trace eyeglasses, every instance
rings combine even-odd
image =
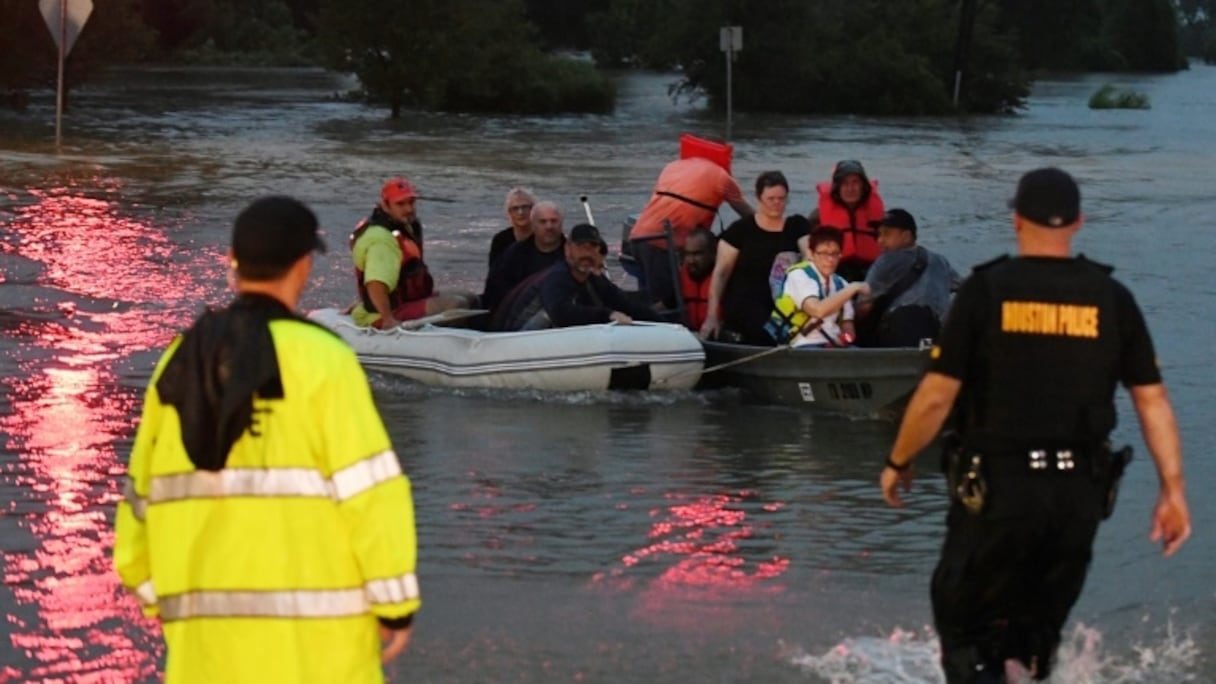
[[[829,252],[827,251],[816,251],[812,253],[815,254],[813,255],[831,259],[840,259],[842,256],[842,252],[838,251]]]
[[[520,205],[509,206],[509,212],[518,213],[529,212],[533,208],[533,204],[524,204]]]

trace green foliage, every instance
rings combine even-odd
[[[1120,91],[1113,85],[1108,83],[1101,86],[1089,99],[1089,108],[1094,109],[1150,109],[1150,103],[1147,95],[1131,91]]]
[[[1205,63],[1210,64],[1216,64],[1216,34],[1214,34],[1208,38],[1201,55]]]
[[[1186,68],[1179,37],[1179,18],[1172,0],[1105,0],[1103,42],[1107,49],[1105,63],[1100,67],[1112,70],[1151,71],[1175,71]]]
[[[443,110],[542,113],[561,111],[610,111],[615,95],[610,83],[590,65],[544,55],[534,43],[534,29],[525,19],[521,0],[503,0],[489,3],[478,0],[420,0],[410,3],[408,21],[392,15],[402,11],[400,4],[387,4],[380,0],[321,0],[319,41],[330,66],[356,74],[369,101],[388,104],[395,118],[406,104]]]
[[[951,101],[959,3],[955,0],[903,0],[897,4],[880,0],[771,0],[762,3],[743,0],[661,0],[655,3],[622,0],[604,20],[617,22],[605,35],[623,39],[631,24],[641,36],[632,43],[633,57],[647,66],[681,65],[684,77],[676,92],[707,94],[712,105],[723,108],[726,96],[725,56],[718,47],[719,26],[742,25],[745,45],[733,65],[733,105],[740,110],[803,113],[940,114],[955,110]],[[997,12],[992,7],[979,12],[964,74],[960,110],[980,112],[1010,111],[1020,106],[1029,89],[1010,35],[996,29]],[[596,56],[617,63],[629,60],[629,52],[604,41],[595,48]],[[660,18],[649,14],[657,4],[668,14]],[[652,27],[648,36],[642,33],[644,24]]]
[[[1031,70],[1062,70],[1075,69],[1085,66],[1100,66],[1103,49],[1101,45],[1102,5],[1107,0],[1000,0],[1002,22],[1016,32],[1018,53],[1023,66]]]
[[[160,29],[160,43],[176,60],[199,64],[236,64],[248,66],[283,66],[313,64],[317,62],[314,39],[300,24],[308,19],[300,10],[300,0],[151,0],[156,3],[144,14]]]
[[[55,45],[39,11],[37,3],[26,0],[0,0],[0,55],[0,87],[4,92],[2,97],[17,106],[23,104],[25,91],[38,87],[54,87],[57,75],[57,54]],[[137,60],[146,54],[153,41],[153,33],[140,21],[139,0],[111,0],[97,3],[65,63],[65,90],[70,92],[71,88],[107,66]]]
[[[4,18],[0,23],[0,95],[16,104],[23,99],[18,94],[54,77],[55,69],[54,47],[36,4],[22,0],[0,0],[0,17]]]

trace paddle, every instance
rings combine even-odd
[[[394,330],[417,330],[427,325],[465,319],[484,314],[489,313],[489,309],[468,309],[456,308],[416,319],[401,322],[394,328],[386,332]]]
[[[595,224],[590,207],[588,203],[588,197],[584,195],[585,196],[580,196],[580,201],[582,204],[586,214],[588,224],[594,226]]]
[[[756,360],[794,347],[794,341],[801,335],[808,334],[822,325],[823,319],[812,318],[785,344],[772,347],[753,354],[699,370],[702,375]],[[690,369],[655,381],[657,385],[698,371],[698,369]]]

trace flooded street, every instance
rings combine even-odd
[[[0,682],[156,682],[164,656],[157,625],[144,620],[110,568],[111,521],[143,391],[160,349],[206,305],[226,302],[224,254],[233,216],[256,195],[297,195],[316,209],[330,242],[304,308],[345,305],[354,293],[346,234],[372,207],[385,177],[407,174],[429,201],[418,202],[438,287],[480,291],[491,234],[504,227],[503,194],[519,184],[565,208],[567,227],[583,220],[582,195],[609,236],[645,202],[659,169],[677,153],[680,132],[721,135],[721,118],[665,95],[674,75],[623,74],[616,114],[560,117],[489,117],[406,112],[403,118],[334,97],[352,87],[345,78],[314,70],[124,70],[73,94],[60,155],[54,150],[54,95],[40,92],[25,115],[0,110],[0,539],[5,582],[0,591]],[[945,489],[926,465],[904,510],[885,508],[876,483],[896,426],[743,404],[732,394],[550,394],[436,390],[373,375],[376,397],[415,490],[423,603],[410,651],[388,670],[394,682],[939,682],[927,587],[944,529]],[[1089,110],[1087,98],[1109,75],[1040,81],[1020,116],[958,119],[735,116],[735,175],[746,189],[764,169],[782,169],[791,182],[790,209],[805,212],[837,159],[862,159],[888,203],[917,215],[921,244],[946,255],[960,272],[1014,248],[1006,202],[1023,170],[1052,163],[1073,172],[1081,185],[1087,224],[1078,236],[1080,252],[1115,266],[1147,315],[1182,431],[1195,534],[1180,554],[1165,561],[1147,538],[1157,482],[1124,392],[1115,440],[1137,445],[1117,511],[1099,532],[1093,569],[1069,626],[1056,683],[1216,681],[1216,592],[1211,583],[1216,506],[1205,491],[1216,470],[1206,451],[1214,441],[1216,294],[1208,265],[1215,253],[1216,67],[1197,65],[1175,76],[1113,77],[1114,84],[1148,94],[1150,110]]]

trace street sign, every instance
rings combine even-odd
[[[93,0],[39,0],[39,8],[51,33],[53,40],[64,56],[70,52],[82,29],[93,10]]]
[[[743,49],[742,36],[742,26],[727,26],[720,28],[720,50],[724,52],[738,52]]]

